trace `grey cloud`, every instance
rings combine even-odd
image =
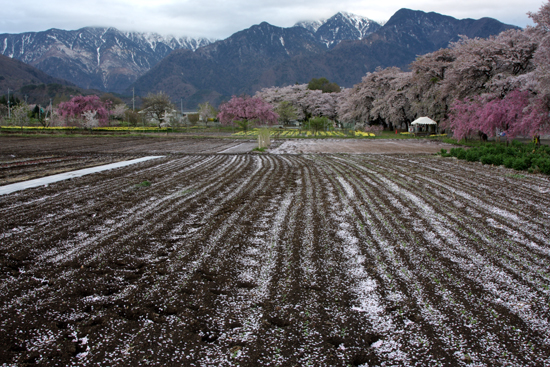
[[[130,30],[187,36],[216,38],[223,39],[238,31],[259,23],[265,21],[277,26],[288,27],[301,20],[313,20],[332,16],[338,11],[345,11],[378,20],[386,20],[399,9],[403,7],[426,11],[434,11],[459,18],[471,18],[492,17],[504,22],[521,26],[529,25],[528,11],[536,12],[541,6],[540,0],[477,0],[447,1],[425,0],[412,4],[408,1],[392,0],[381,2],[367,2],[360,0],[343,0],[336,2],[332,0],[269,0],[265,1],[249,0],[228,1],[214,0],[161,1],[155,2],[120,0],[91,0],[85,3],[77,1],[57,0],[44,1],[27,0],[16,4],[12,3],[2,7],[2,16],[0,20],[0,33],[16,33],[45,30],[51,28],[76,29],[88,26],[110,26],[125,30]]]

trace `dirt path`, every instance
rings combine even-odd
[[[422,155],[214,155],[192,154],[173,156],[0,197],[0,346],[0,363],[22,365],[91,365],[266,366],[343,366],[376,365],[429,366],[494,365],[541,366],[550,363],[550,179],[541,175],[511,176],[514,171]],[[149,187],[135,186],[146,179],[153,184]]]

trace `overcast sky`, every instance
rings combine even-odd
[[[327,18],[341,11],[364,16],[377,21],[387,21],[399,8],[406,8],[428,12],[432,11],[458,18],[473,18],[492,17],[506,23],[523,27],[532,23],[525,13],[538,11],[545,1],[538,0],[419,0],[414,2],[397,0],[208,0],[60,0],[0,0],[0,33],[20,33],[30,31],[41,31],[53,28],[72,30],[88,26],[110,26],[122,30],[149,32],[154,32],[166,35],[201,37],[223,39],[240,30],[265,21],[275,26],[288,27],[301,20],[313,20]]]

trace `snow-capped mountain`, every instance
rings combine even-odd
[[[303,26],[284,28],[274,26],[264,22],[234,34],[228,38],[200,48],[196,51],[176,50],[136,81],[132,86],[141,95],[151,92],[164,91],[177,101],[192,109],[205,100],[215,104],[234,95],[247,94],[251,95],[265,87],[290,85],[296,83],[306,83],[313,78],[325,77],[341,86],[350,87],[359,82],[364,75],[381,67],[395,66],[405,68],[419,55],[435,51],[459,39],[459,35],[465,35],[471,38],[492,36],[513,27],[488,18],[477,20],[469,19],[461,20],[439,14],[401,9],[382,27],[367,19],[340,13],[325,21],[314,33]],[[341,40],[346,40],[333,47],[328,48]]]
[[[88,27],[72,31],[53,29],[41,32],[31,32],[19,34],[0,34],[0,50],[3,55],[14,58],[36,67],[52,76],[65,79],[85,88],[92,88],[113,91],[121,91],[165,57],[175,49],[186,49],[193,50],[216,41],[204,38],[197,39],[184,37],[179,38],[151,33],[122,32],[114,28]]]
[[[326,22],[326,18],[321,20],[309,21],[300,21],[295,24],[294,27],[301,27],[306,29],[313,33],[316,33],[319,28]]]
[[[302,27],[307,29],[314,33],[318,40],[330,49],[342,41],[347,40],[359,40],[376,31],[381,28],[380,24],[368,18],[344,12],[339,12],[330,18],[325,20],[309,21],[296,22],[295,27]]]
[[[54,77],[65,79],[82,88],[94,88],[106,91],[132,93],[132,87],[139,96],[150,92],[164,91],[178,101],[184,98],[189,109],[206,100],[212,102],[243,93],[252,94],[263,87],[307,82],[313,78],[325,77],[339,85],[349,87],[361,80],[362,76],[378,67],[398,66],[406,68],[418,55],[435,51],[459,39],[459,34],[472,38],[489,36],[514,27],[489,18],[461,20],[435,13],[401,9],[392,16],[384,26],[367,18],[341,12],[326,20],[297,23],[296,27],[282,28],[264,22],[238,32],[223,40],[212,42],[214,40],[168,37],[155,34],[122,32],[114,28],[84,28],[74,31],[52,29],[42,32],[0,35],[0,53],[27,63]]]

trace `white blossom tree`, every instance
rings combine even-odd
[[[87,110],[82,113],[83,120],[84,122],[83,124],[85,128],[89,128],[90,129],[98,126],[99,124],[99,119],[97,119],[97,110]]]

